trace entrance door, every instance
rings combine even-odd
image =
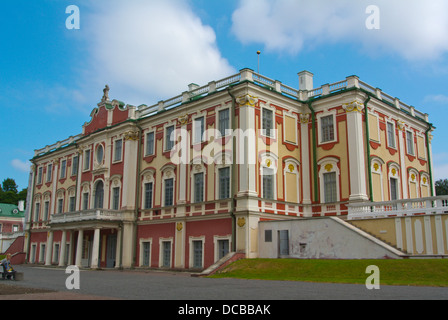
[[[288,230],[280,230],[278,231],[279,247],[279,257],[282,257],[289,256],[289,235]]]
[[[114,268],[116,263],[116,256],[117,240],[117,236],[114,234],[110,234],[112,235],[108,235],[107,240],[106,259],[106,268]]]

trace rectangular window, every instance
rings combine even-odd
[[[410,131],[406,131],[406,139],[407,149],[407,153],[411,155],[414,155],[414,144],[413,133]]]
[[[230,123],[229,118],[230,120],[230,115],[229,109],[227,109],[219,111],[218,115],[219,121],[219,125],[218,129],[222,137],[226,135],[226,130],[230,129]]]
[[[202,268],[202,245],[202,241],[200,240],[196,240],[198,241],[192,241],[193,247],[193,268]]]
[[[333,115],[329,115],[321,118],[321,133],[322,139],[321,137],[321,142],[326,142],[333,141],[335,140],[334,125]]]
[[[61,163],[60,178],[60,179],[64,179],[66,176],[66,165],[67,161],[66,160],[62,160]]]
[[[73,156],[72,160],[72,164],[71,175],[73,176],[78,174],[79,158],[78,156]]]
[[[173,205],[174,185],[173,186],[174,181],[172,178],[170,179],[166,179],[165,182],[165,206],[171,206]]]
[[[398,186],[397,179],[393,178],[390,178],[390,183],[391,201],[398,200]]]
[[[142,266],[150,267],[150,242],[143,242],[142,244],[143,248]]]
[[[123,140],[121,139],[117,139],[119,140],[115,140],[114,147],[114,162],[121,161],[122,159]]]
[[[89,197],[89,193],[83,193],[83,204],[82,208],[83,210],[87,210],[88,209]]]
[[[196,173],[198,174],[194,174],[194,202],[197,203],[201,202],[203,201],[204,181],[204,174],[202,173]]]
[[[42,182],[43,171],[43,167],[39,167],[38,170],[37,184],[41,184]]]
[[[198,143],[203,141],[203,134],[205,130],[204,121],[204,117],[199,117],[194,120],[194,139],[193,143]]]
[[[174,135],[172,138],[172,134],[174,131],[174,126],[170,126],[166,128],[165,147],[165,151],[171,151],[171,150],[174,146]]]
[[[35,206],[34,222],[35,222],[39,221],[40,207],[40,203],[36,203]]]
[[[115,187],[112,189],[113,193],[112,209],[115,210],[119,210],[119,205],[120,193],[120,189],[119,187]]]
[[[223,240],[218,240],[218,260],[222,258],[228,254],[229,252],[229,240],[225,239]]]
[[[163,248],[162,254],[163,252],[162,259],[162,267],[166,267],[169,268],[171,264],[171,242],[169,241],[163,241],[162,244],[162,250]]]
[[[154,153],[154,132],[150,132],[146,134],[146,155],[153,155]]]
[[[263,197],[264,199],[273,200],[274,198],[274,179],[273,170],[268,168],[263,168]]]
[[[58,199],[58,211],[56,212],[60,213],[63,213],[63,199]]]
[[[75,199],[77,199],[73,196],[69,198],[69,212],[74,212],[75,210]]]
[[[387,122],[387,134],[388,146],[392,148],[396,148],[395,137],[395,135],[394,124],[390,122]]]
[[[84,157],[84,171],[89,170],[90,168],[91,153],[90,150],[85,150]]]
[[[273,128],[274,130],[273,121],[273,114],[272,110],[264,109],[263,107],[262,112],[262,129],[263,134],[269,137],[272,137],[273,135]]]
[[[336,177],[336,172],[332,172],[328,173],[324,173],[323,175],[324,185],[324,202],[327,203],[332,203],[337,201]]]
[[[144,188],[144,209],[151,209],[152,207],[153,189],[153,183],[151,182],[147,183],[145,183]]]
[[[53,168],[52,164],[49,164],[47,167],[47,178],[46,182],[51,182],[52,178],[52,168]]]
[[[230,169],[231,168],[227,167],[226,168],[222,168],[218,170],[219,178],[219,199],[226,199],[230,198]]]
[[[43,220],[46,221],[48,220],[49,216],[49,204],[50,204],[47,200],[44,204],[44,215]]]
[[[272,242],[272,230],[265,230],[265,242]]]

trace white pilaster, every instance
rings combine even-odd
[[[47,235],[46,254],[45,261],[45,265],[47,266],[51,265],[51,260],[53,245],[53,231],[48,231]]]
[[[92,269],[96,269],[99,268],[99,262],[100,236],[100,229],[98,228],[97,227],[94,231],[93,245],[92,250],[92,258],[91,267]]]
[[[349,201],[364,201],[368,200],[367,192],[365,158],[364,141],[362,115],[363,105],[356,100],[352,102],[344,104],[343,106],[347,113],[347,135],[349,156],[350,192]]]
[[[59,262],[58,266],[64,266],[65,262],[66,250],[66,239],[67,233],[64,229],[64,231],[62,231],[62,235],[60,247]]]
[[[305,205],[312,204],[311,197],[311,182],[310,177],[312,166],[309,153],[310,148],[309,141],[309,131],[308,126],[310,114],[300,114],[301,130],[301,146],[302,174],[302,185],[301,189],[303,193],[303,197],[302,202]],[[312,215],[311,207],[305,206],[304,208],[304,216],[308,217]]]
[[[76,252],[76,256],[75,265],[79,267],[83,266],[82,265],[82,258],[83,240],[83,231],[81,228],[78,233],[77,247]]]

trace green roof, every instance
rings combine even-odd
[[[17,205],[0,203],[0,217],[14,217],[21,218],[25,216],[25,211],[19,211],[18,207]]]

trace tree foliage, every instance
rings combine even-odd
[[[435,182],[436,195],[448,195],[448,179],[440,179]]]
[[[18,188],[18,186],[13,178],[7,178],[5,179],[4,179],[0,187],[0,203],[12,204],[17,205],[20,200],[26,200],[27,192],[27,188],[22,189],[19,193]]]

